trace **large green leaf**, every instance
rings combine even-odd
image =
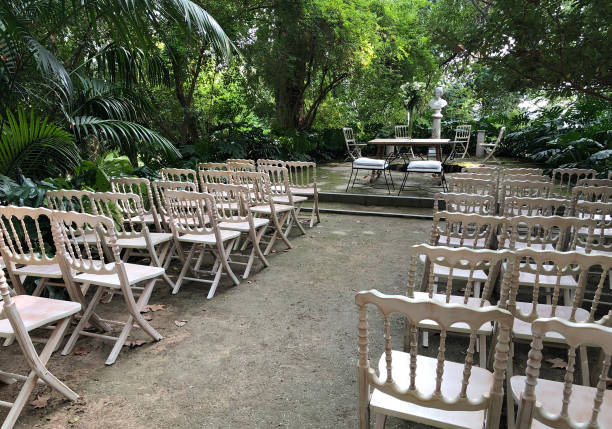
[[[14,176],[15,170],[19,167],[27,177],[42,178],[64,174],[72,170],[81,161],[78,149],[74,142],[73,136],[45,119],[35,116],[32,110],[28,116],[23,108],[17,110],[17,117],[8,109],[6,113],[6,119],[0,117],[2,123],[2,133],[0,137],[0,174]]]

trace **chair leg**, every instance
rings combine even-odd
[[[85,311],[82,315],[80,321],[74,329],[70,337],[64,347],[61,353],[64,356],[71,353],[81,333],[87,325],[87,324],[94,313],[95,309],[99,303],[101,298],[103,294],[107,288],[100,286],[96,286],[97,288],[87,307]]]
[[[403,190],[405,186],[409,172],[405,172],[404,179],[403,177],[402,183],[398,192],[398,196],[400,195]]]
[[[348,192],[349,186],[350,186],[353,173],[353,168],[351,168],[351,172],[350,173],[349,178],[346,189],[345,188],[345,192]]]
[[[222,275],[222,271],[225,270],[226,272],[237,286],[240,282],[235,275],[233,271],[229,265],[228,260],[231,249],[234,244],[234,240],[229,240],[228,245],[224,248],[223,242],[217,245],[217,259],[214,264],[219,266],[218,267],[215,273],[215,277],[212,284],[206,299],[210,299],[214,296],[217,287]]]
[[[185,276],[189,267],[192,258],[195,251],[196,246],[197,245],[193,244],[186,258],[184,258],[183,266],[172,291],[172,294],[177,294],[181,286],[183,279]]]
[[[511,340],[510,345],[510,350],[506,372],[506,388],[507,424],[509,429],[515,429],[514,410],[514,400],[512,394],[511,383],[511,379],[513,375],[514,344]]]
[[[295,208],[290,211],[291,213],[291,218],[292,220],[290,224],[285,233],[285,237],[286,235],[288,237],[290,230],[294,222],[296,224],[302,235],[306,235],[306,233],[304,229],[299,221],[298,215],[300,208],[301,210],[301,205],[297,208]]]
[[[388,194],[390,195],[390,189],[389,184],[387,178],[387,170],[385,169],[383,169],[383,173],[385,181],[386,186],[388,190]]]
[[[285,243],[289,249],[293,248],[288,239],[283,232],[282,226],[286,220],[290,213],[288,211],[283,214],[283,216],[280,221],[275,213],[271,215],[271,219],[273,223],[275,230],[264,252],[264,255],[268,255],[272,249],[273,246],[279,235]]]
[[[39,283],[34,291],[33,290],[32,296],[39,297],[41,294],[47,283],[49,279],[45,277],[44,277],[42,278],[41,278]]]
[[[386,421],[386,415],[381,413],[377,413],[375,417],[375,429],[384,429]]]
[[[253,246],[245,270],[243,274],[243,279],[247,279],[250,273],[255,257],[259,258],[266,267],[268,267],[269,263],[263,254],[259,245],[261,237],[266,228],[266,226],[261,227],[259,232],[252,229],[249,232]]]

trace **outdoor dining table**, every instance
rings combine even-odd
[[[449,139],[419,138],[377,138],[367,142],[370,144],[377,145],[377,158],[385,158],[385,148],[388,146],[394,146],[394,152],[397,156],[394,158],[396,159],[400,157],[399,151],[397,151],[397,147],[403,146],[404,147],[434,147],[436,151],[436,160],[443,162],[441,149],[442,145],[453,144],[451,151],[444,161],[447,159],[452,157],[454,150],[454,143]]]

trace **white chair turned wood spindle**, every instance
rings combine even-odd
[[[0,305],[0,337],[9,338],[16,337],[25,361],[30,370],[27,376],[0,371],[0,381],[9,384],[17,382],[24,382],[14,402],[0,401],[0,406],[10,409],[2,425],[2,429],[9,429],[13,427],[37,383],[44,384],[71,401],[78,399],[78,395],[53,375],[46,366],[53,352],[58,346],[63,337],[73,315],[81,311],[81,305],[76,302],[56,300],[26,295],[12,296],[2,272],[0,272],[0,294],[2,298]],[[38,354],[29,335],[30,331],[51,324],[56,324],[43,350]]]
[[[361,150],[367,145],[364,143],[358,143],[356,142],[352,128],[343,128],[343,134],[347,151],[347,160],[353,161],[357,159],[362,157]]]
[[[173,253],[177,253],[173,241],[172,233],[156,232],[150,232],[146,226],[145,214],[142,201],[137,194],[127,193],[120,193],[100,192],[93,195],[94,209],[94,214],[102,215],[116,220],[117,247],[123,252],[122,259],[126,263],[130,257],[142,257],[151,259],[149,265],[159,267],[167,267]],[[172,290],[174,288],[174,284],[165,272],[161,275]]]
[[[233,184],[234,182],[233,178],[234,172],[232,171],[208,170],[200,170],[199,173],[200,190],[203,192],[208,192],[208,184]]]
[[[468,153],[469,146],[471,134],[471,125],[458,125],[455,131],[455,137],[453,141],[454,148],[456,155],[461,157],[462,159],[466,157]]]
[[[271,220],[271,226],[274,230],[264,252],[267,257],[270,252],[279,236],[290,250],[292,246],[282,227],[284,225],[294,209],[292,205],[274,203],[270,189],[271,185],[269,175],[262,172],[236,172],[234,177],[237,184],[244,186],[250,189],[251,212],[257,217],[265,217]]]
[[[572,192],[572,188],[577,185],[578,181],[581,179],[593,179],[597,173],[595,170],[589,169],[567,168],[558,168],[552,170],[552,180],[555,186],[554,189],[554,195],[563,198],[571,198]]]
[[[113,177],[110,182],[112,191],[118,193],[130,193],[137,194],[143,203],[145,223],[148,225],[154,225],[155,231],[158,232],[162,232],[162,221],[157,211],[153,195],[150,181],[146,178],[135,178]]]
[[[270,184],[269,193],[274,204],[281,205],[291,206],[290,215],[286,222],[287,225],[283,234],[288,237],[294,224],[297,226],[301,234],[305,235],[306,233],[299,220],[298,216],[301,210],[303,203],[308,200],[308,196],[294,195],[291,191],[289,180],[289,173],[287,168],[283,167],[261,166],[259,171],[269,176]]]
[[[168,190],[165,193],[166,203],[175,241],[178,246],[184,245],[188,247],[187,257],[181,249],[182,268],[172,293],[177,294],[184,280],[211,284],[206,298],[211,299],[215,293],[223,274],[227,274],[236,285],[240,283],[231,268],[228,261],[231,251],[240,232],[220,229],[218,223],[218,213],[213,196],[207,193],[198,193],[182,191]],[[214,261],[210,270],[200,269],[208,252],[214,256]],[[202,274],[212,276],[212,280],[202,278]],[[193,273],[193,277],[187,277],[188,271]],[[191,262],[195,259],[195,263]]]
[[[172,232],[165,199],[165,192],[168,190],[180,190],[190,192],[197,192],[198,188],[196,183],[188,182],[166,181],[154,181],[152,184],[152,188],[157,205],[158,212],[162,220],[162,224],[165,232]]]
[[[395,295],[385,295],[374,290],[358,293],[355,298],[358,311],[358,429],[370,429],[370,413],[375,415],[377,428],[384,429],[386,415],[397,417],[417,423],[446,428],[496,429],[500,427],[504,390],[504,372],[508,362],[509,336],[513,318],[509,312],[495,307],[472,308],[461,304],[448,304],[428,299],[416,299]],[[498,325],[498,334],[494,356],[493,372],[473,365],[477,332],[482,325]],[[384,319],[384,350],[379,360],[372,367],[370,363],[370,335],[367,314],[368,306],[375,307]],[[440,343],[437,358],[418,355],[418,326],[426,321],[432,321],[440,327]],[[469,342],[463,363],[447,360],[446,351],[447,333],[457,324],[463,325],[469,334]],[[394,313],[404,317],[409,328],[409,344],[406,352],[393,350],[390,319]]]
[[[265,218],[254,218],[250,210],[251,205],[250,196],[250,189],[244,186],[220,184],[209,184],[207,190],[214,198],[218,216],[219,228],[223,230],[237,231],[245,236],[245,243],[250,242],[253,246],[246,262],[238,262],[233,259],[238,256],[248,256],[234,253],[230,258],[229,263],[241,264],[245,266],[243,278],[247,280],[256,257],[268,268],[269,264],[260,247],[260,241],[262,236],[269,224],[269,219]]]
[[[592,323],[573,323],[557,318],[542,318],[534,321],[531,326],[533,338],[524,376],[513,376],[510,381],[511,391],[507,393],[518,402],[519,407],[516,424],[517,429],[544,428],[559,428],[568,429],[587,428],[598,429],[609,428],[612,423],[612,391],[606,386],[609,381],[608,375],[612,352],[612,328]],[[552,334],[561,336],[568,345],[568,358],[563,381],[553,381],[539,378],[542,359],[543,339]],[[574,377],[576,362],[576,350],[588,346],[600,348],[602,359],[596,387],[578,385],[574,383]]]
[[[290,191],[294,196],[312,198],[313,202],[309,226],[313,228],[315,221],[320,224],[319,201],[316,171],[316,163],[310,162],[289,161],[284,164],[288,170],[288,174],[290,187]]]
[[[574,208],[571,199],[546,198],[532,197],[505,197],[504,211],[501,215],[506,217],[521,216],[572,216]]]
[[[113,342],[113,347],[105,363],[109,365],[113,364],[134,327],[139,327],[156,342],[163,338],[139,313],[149,300],[156,282],[164,273],[164,269],[160,267],[131,264],[122,262],[114,222],[110,217],[70,212],[54,212],[52,218],[52,227],[55,244],[62,258],[61,264],[65,282],[75,289],[77,284],[88,283],[96,289],[84,313],[65,346],[62,355],[70,354],[80,336],[87,336]],[[127,321],[102,320],[109,324],[123,326],[120,334],[116,336],[87,331],[95,310],[105,292],[120,290],[126,306]],[[95,238],[95,244],[82,246],[82,241],[79,237],[87,233]],[[134,299],[134,289],[140,292],[138,300]],[[108,247],[108,252],[104,252],[104,247]],[[144,287],[137,287],[141,283]]]
[[[412,247],[412,253],[407,295],[412,298],[427,298],[446,303],[458,303],[477,308],[490,305],[489,299],[495,286],[500,266],[508,257],[507,252],[502,252],[486,249],[479,249],[438,247],[421,244]],[[484,368],[487,364],[486,351],[487,338],[492,332],[493,327],[489,325],[481,325],[477,333],[477,351],[479,352],[480,366]],[[423,346],[428,347],[428,330],[440,331],[439,326],[432,322],[420,322],[419,327],[423,329]],[[421,282],[420,292],[415,291],[417,279],[411,275],[416,272],[416,266],[419,260],[425,265],[423,278]],[[449,328],[449,332],[461,334],[469,333],[464,325],[459,324]],[[437,281],[444,277],[446,281]],[[482,294],[478,289],[482,289]],[[463,290],[459,289],[464,286]]]
[[[483,195],[460,193],[438,193],[434,195],[434,213],[440,211],[446,211],[452,213],[476,214],[485,215],[495,215],[495,197],[488,195]]]
[[[501,207],[500,213],[505,213],[505,199],[509,197],[548,198],[552,196],[553,184],[550,182],[541,182],[529,180],[506,180],[505,176],[500,183],[499,190],[499,200]]]
[[[80,213],[91,213],[92,207],[92,203],[91,199],[94,193],[93,191],[79,190],[55,190],[53,191],[47,191],[45,196],[48,207],[53,210],[64,211],[74,211]]]
[[[158,171],[162,181],[168,181],[187,182],[194,183],[197,191],[198,181],[198,176],[195,170],[190,169],[168,168],[163,168]]]

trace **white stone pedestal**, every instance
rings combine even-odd
[[[485,153],[484,154],[484,149],[481,145],[485,143],[485,131],[483,130],[478,130],[477,132],[476,145],[476,152],[475,154],[477,158],[480,158],[484,157]]]
[[[432,138],[436,139],[440,139],[441,137],[441,120],[443,116],[440,109],[436,109],[432,115],[433,120],[432,123]]]

